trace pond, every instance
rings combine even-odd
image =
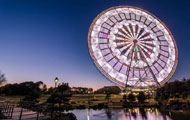
[[[77,118],[77,120],[190,120],[190,111],[186,110],[188,111],[166,111],[160,110],[156,108],[132,108],[128,109],[106,109],[96,110],[90,109],[76,110],[68,111],[75,114]]]

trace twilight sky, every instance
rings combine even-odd
[[[172,80],[186,78],[190,78],[190,6],[190,2],[187,0],[66,0],[0,0],[0,53],[1,57],[0,62],[0,69],[3,74],[4,72],[9,83],[13,83],[27,81],[42,81],[49,86],[53,86],[55,77],[59,78],[61,82],[67,82],[72,86],[83,86],[97,88],[107,85],[114,85],[106,79],[96,68],[90,58],[87,46],[87,38],[88,30],[92,21],[99,13],[108,8],[120,5],[127,5],[139,7],[152,13],[164,22],[173,34],[177,44],[179,55],[179,60],[176,72],[172,78]]]

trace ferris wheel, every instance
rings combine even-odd
[[[159,87],[163,85],[171,78],[175,71],[177,66],[178,60],[178,56],[177,47],[174,38],[169,30],[163,22],[162,22],[156,17],[150,13],[142,9],[130,6],[116,6],[118,7],[113,7],[106,10],[101,13],[95,18],[90,27],[88,35],[88,46],[90,55],[95,64],[100,71],[104,75],[109,79],[121,87],[124,88],[128,86],[133,87]]]

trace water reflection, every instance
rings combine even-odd
[[[190,120],[190,111],[183,111],[171,112],[167,111],[159,110],[156,108],[135,108],[115,109],[111,109],[112,108],[108,109],[96,110],[91,109],[81,110],[77,110],[69,111],[75,114],[77,118],[77,120]]]
[[[146,120],[147,119],[147,115],[144,108],[139,108],[139,111],[143,119]]]
[[[90,120],[90,109],[87,109],[87,120]]]

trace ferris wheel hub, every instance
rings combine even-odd
[[[135,44],[139,41],[135,39],[133,41],[134,45]]]

